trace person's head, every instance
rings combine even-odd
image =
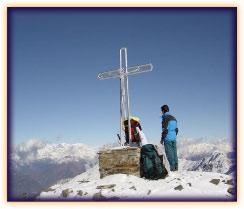
[[[163,114],[167,112],[169,112],[169,108],[168,105],[163,105],[161,108],[161,110]]]

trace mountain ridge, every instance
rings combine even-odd
[[[98,162],[97,153],[103,147],[90,147],[81,143],[73,144],[62,143],[58,144],[50,144],[43,140],[33,139],[23,144],[16,146],[12,153],[11,158],[12,165],[11,168],[15,171],[31,177],[35,181],[39,182],[43,187],[41,190],[48,188],[56,182],[63,179],[72,178],[85,172],[94,166]],[[232,146],[225,141],[221,141],[216,144],[211,144],[207,146],[201,141],[195,140],[178,141],[179,159],[179,165],[185,170],[199,170],[201,166],[197,166],[203,158],[207,159],[214,153],[208,152],[215,149],[215,152],[222,152],[224,157],[221,159],[224,166],[226,168],[228,164],[233,167],[235,159],[234,160],[231,147]],[[105,147],[110,148],[118,146],[118,143],[109,143]],[[158,143],[158,148],[161,153],[164,153],[162,145]],[[228,174],[232,173],[234,169],[229,168],[230,172]],[[216,150],[217,147],[224,150],[222,151]],[[218,164],[218,162],[211,162],[213,165]],[[198,160],[200,156],[204,157]],[[48,178],[46,178],[46,174],[48,174]],[[220,173],[224,171],[219,170]]]

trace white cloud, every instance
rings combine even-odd
[[[12,149],[11,158],[14,163],[20,164],[20,165],[37,161],[53,162],[60,163],[79,160],[84,159],[92,161],[92,162],[96,160],[96,153],[98,149],[97,147],[93,148],[83,144],[65,144],[67,143],[51,144],[43,139],[31,139],[23,143],[16,146]]]
[[[59,162],[59,163],[68,161],[69,160],[77,160],[82,158],[94,160],[93,159],[96,155],[97,149],[103,149],[103,147],[91,147],[81,144],[65,144],[67,143],[51,144],[43,139],[31,139],[23,143],[16,146],[12,149],[11,158],[14,162],[22,164],[29,163],[37,160],[46,161],[44,160]],[[178,152],[178,156],[180,159],[195,160],[199,160],[207,156],[211,155],[214,151],[218,150],[225,153],[232,152],[233,148],[230,140],[225,139],[221,139],[213,141],[208,140],[203,138],[199,139],[194,139],[190,138],[188,139],[178,139],[177,142]],[[110,148],[120,146],[117,141],[105,144],[107,148]],[[162,145],[157,142],[152,144],[157,145],[161,154],[164,153],[164,149]]]
[[[29,139],[29,140],[24,143],[23,143],[16,147],[19,151],[20,152],[27,152],[31,151],[32,152],[44,147],[45,145],[46,147],[47,141],[43,139]]]
[[[22,161],[29,162],[36,158],[36,157],[38,154],[38,150],[44,148],[48,143],[46,140],[42,139],[29,139],[29,140],[19,145],[16,145],[12,147],[11,159],[16,162],[20,162]]]

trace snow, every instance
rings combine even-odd
[[[225,153],[217,151],[216,151],[211,155],[209,156],[204,158],[196,163],[192,168],[192,170],[205,171],[211,171],[221,173],[227,173],[230,169],[234,163],[229,159],[228,158]]]
[[[126,149],[131,147],[129,146],[123,146],[121,147],[115,147],[111,148],[111,150],[115,150],[120,149],[118,150],[122,149]]]
[[[170,172],[168,178],[155,181],[151,181],[130,175],[120,174],[113,175],[100,179],[98,164],[91,168],[97,161],[97,152],[103,147],[92,147],[82,144],[68,144],[64,143],[56,144],[50,144],[42,140],[34,139],[14,148],[11,158],[19,166],[36,162],[68,163],[81,160],[81,166],[86,166],[87,171],[71,179],[64,179],[42,192],[37,199],[40,200],[50,199],[91,201],[95,198],[101,198],[109,200],[109,198],[117,200],[143,199],[147,200],[154,199],[166,200],[180,198],[191,199],[195,198],[202,199],[210,199],[214,198],[231,200],[234,197],[226,191],[235,186],[226,184],[225,181],[232,179],[234,175],[233,170],[235,163],[235,159],[230,157],[233,150],[230,143],[225,140],[220,140],[214,143],[210,143],[205,141],[188,139],[178,141],[179,172]],[[117,149],[121,149],[117,142],[112,144],[106,144],[105,148]],[[159,154],[164,154],[164,148],[159,144],[158,149]],[[213,179],[220,179],[219,184],[216,185],[210,182]],[[66,197],[61,193],[68,189],[70,195]],[[164,157],[165,166],[169,171],[169,163]],[[175,189],[180,185],[184,188],[180,190]],[[128,148],[127,145],[121,148]],[[102,186],[106,188],[99,188]]]
[[[88,161],[96,161],[96,156],[98,151],[98,147],[90,147],[81,143],[73,144],[62,143],[58,144],[49,144],[40,139],[32,139],[17,147],[13,151],[11,158],[15,163],[21,165],[28,164],[39,161],[47,161],[60,164],[65,163],[77,161],[81,159],[85,159]]]
[[[97,153],[99,149],[103,149],[103,147],[90,147],[84,144],[79,143],[75,144],[59,143],[61,144],[51,144],[41,139],[31,139],[26,142],[14,148],[12,153],[11,158],[15,164],[19,165],[30,164],[34,162],[41,161],[46,161],[60,164],[65,163],[77,161],[81,159],[85,159],[88,161],[96,162]],[[206,142],[202,140],[186,139],[184,140],[178,140],[178,157],[182,159],[197,161],[201,160],[205,157],[209,156],[216,151],[222,152],[227,155],[227,153],[233,151],[231,143],[226,140],[219,140],[215,142]],[[114,149],[129,148],[126,146],[120,147],[117,142],[112,144],[106,144],[106,148]],[[164,153],[164,149],[160,143],[158,146],[158,150],[160,154]]]
[[[211,199],[215,198],[220,199],[230,200],[234,197],[226,191],[233,186],[225,183],[226,181],[232,179],[232,176],[218,173],[180,170],[179,172],[170,172],[168,177],[166,179],[154,180],[149,180],[130,175],[122,174],[118,174],[107,176],[100,180],[98,164],[94,166],[94,167],[70,180],[64,183],[59,183],[50,187],[48,191],[41,193],[37,200],[55,199],[60,200],[83,200],[85,201],[94,200],[94,197],[98,195],[101,198],[109,200],[115,198],[122,200],[131,200],[135,199],[146,200],[154,199],[161,200],[175,199],[179,198],[192,199],[196,198],[199,199]],[[62,191],[69,189],[70,192],[68,197],[62,197]],[[220,179],[219,184],[216,185],[210,182],[213,179]],[[175,190],[180,184],[184,188],[181,190]],[[82,189],[82,197],[77,193]],[[101,186],[106,187],[101,189]]]
[[[231,141],[230,140],[222,139],[213,141],[209,141],[202,139],[185,139],[181,140],[177,140],[177,145],[178,157],[183,159],[192,160],[200,160],[204,157],[210,155],[216,151],[220,151],[224,153],[233,152],[233,146]]]

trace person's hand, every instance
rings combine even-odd
[[[164,144],[164,139],[162,137],[160,142],[163,146]]]

